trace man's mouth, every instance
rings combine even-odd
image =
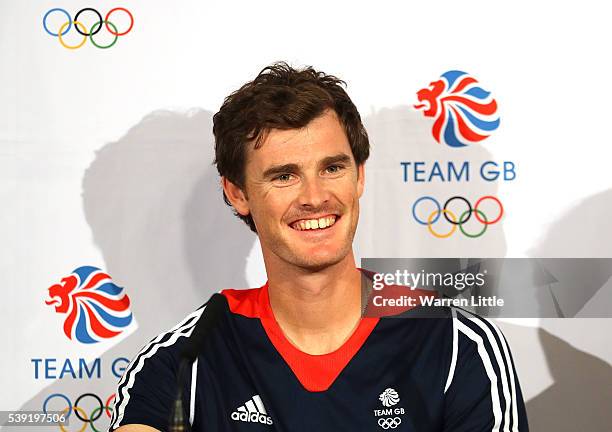
[[[330,227],[335,224],[339,216],[333,215],[323,217],[319,218],[307,219],[302,219],[294,222],[290,224],[291,228],[299,231],[316,230],[321,230],[326,229]]]

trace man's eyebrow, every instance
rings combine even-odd
[[[287,164],[279,165],[274,165],[270,167],[263,172],[263,178],[269,178],[278,175],[286,173],[290,173],[295,172],[299,170],[299,165],[292,163]]]
[[[279,165],[274,165],[266,169],[262,174],[263,178],[267,178],[274,177],[281,174],[297,172],[300,168],[298,164],[292,163],[287,164]],[[346,164],[350,164],[351,160],[350,156],[344,153],[341,153],[336,155],[326,157],[319,162],[319,166],[327,166],[340,163]]]
[[[323,159],[320,163],[321,166],[329,166],[329,165],[341,163],[342,164],[350,164],[351,160],[350,156],[344,153],[341,153],[336,155],[327,157]]]

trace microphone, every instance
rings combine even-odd
[[[228,308],[227,300],[225,296],[216,292],[204,305],[205,308],[197,322],[194,329],[185,346],[182,353],[177,376],[177,390],[176,397],[171,412],[169,423],[169,432],[185,432],[190,430],[190,425],[186,424],[183,412],[183,405],[182,390],[186,382],[186,377],[191,364],[195,361],[206,338],[215,327],[224,313]]]

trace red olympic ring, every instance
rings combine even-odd
[[[134,20],[133,16],[130,11],[129,11],[125,8],[121,7],[118,7],[111,9],[107,14],[104,21],[105,21],[105,25],[108,31],[112,34],[116,36],[122,36],[130,32],[134,24]],[[130,18],[130,25],[126,31],[121,33],[114,32],[109,26],[108,22],[109,20],[110,15],[115,11],[122,11],[128,14]]]
[[[474,214],[477,220],[482,223],[486,225],[494,224],[500,220],[504,212],[504,208],[500,200],[494,196],[488,195],[490,196],[484,196],[477,200],[474,209]],[[485,200],[485,199],[489,199],[493,200],[498,204],[500,208],[500,212],[497,218],[491,221],[487,221],[482,219],[477,210],[481,202]]]
[[[109,411],[110,406],[109,403],[112,400],[110,399],[114,399],[116,395],[114,392],[106,401],[105,404],[105,410],[107,415],[109,419],[113,416],[112,415]]]

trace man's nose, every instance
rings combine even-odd
[[[319,207],[329,200],[329,192],[325,184],[324,179],[318,178],[307,178],[302,181],[298,201],[300,206],[317,208]]]

